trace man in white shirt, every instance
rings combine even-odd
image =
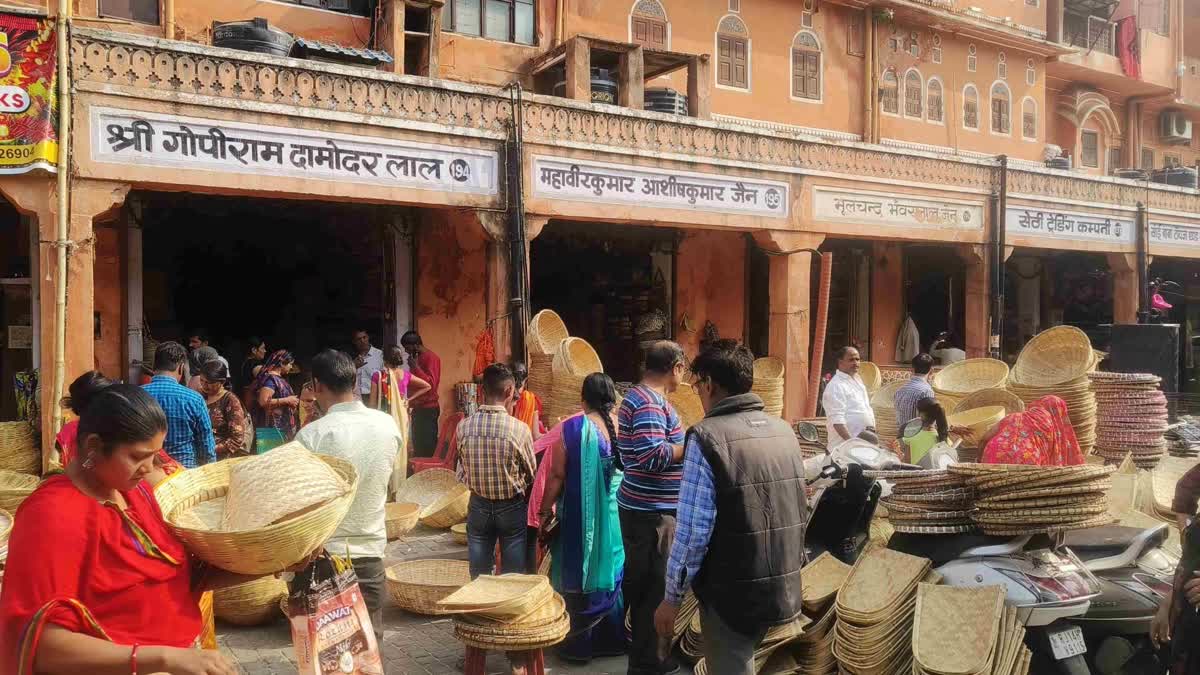
[[[828,449],[832,450],[845,441],[857,437],[862,437],[873,442],[878,438],[874,435],[875,419],[866,388],[858,372],[861,358],[857,348],[846,346],[837,351],[837,371],[826,387],[822,397],[822,404],[827,417]]]
[[[372,376],[384,368],[384,360],[382,350],[371,345],[369,333],[365,330],[359,329],[352,334],[352,341],[355,351],[355,361],[356,375],[355,392],[359,398],[366,398],[370,393]]]
[[[341,458],[354,465],[359,481],[354,499],[344,519],[325,547],[330,554],[351,559],[377,638],[382,639],[382,609],[385,587],[383,558],[387,542],[385,506],[392,467],[403,440],[391,415],[367,408],[355,395],[355,365],[346,354],[330,349],[320,353],[311,361],[315,396],[325,414],[302,429],[295,439],[313,452]],[[295,584],[307,580],[303,572],[297,575]]]

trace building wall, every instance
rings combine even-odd
[[[676,259],[675,309],[674,326],[677,339],[691,357],[699,352],[699,343],[705,323],[710,320],[715,324],[721,337],[744,340],[746,316],[746,241],[742,233],[705,230],[685,231]]]
[[[95,341],[95,367],[111,379],[124,378],[127,368],[123,362],[125,325],[123,308],[124,296],[123,292],[122,239],[119,227],[98,227],[95,231],[95,261],[94,265],[95,311],[99,316],[100,326],[100,336]]]

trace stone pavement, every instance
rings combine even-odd
[[[450,675],[461,672],[463,646],[454,638],[452,622],[446,618],[415,615],[396,608],[388,599],[384,611],[384,640],[381,646],[386,675]],[[293,675],[298,672],[288,624],[280,618],[264,626],[244,629],[217,622],[218,641],[222,652],[230,658],[244,675]],[[419,527],[402,540],[389,544],[386,561],[389,565],[406,560],[437,558],[466,560],[466,547],[453,542],[448,532]],[[588,675],[625,675],[627,661],[623,658],[602,659],[585,666],[570,665],[559,660],[547,649],[547,673]],[[501,653],[489,654],[487,673],[508,673],[507,662]]]

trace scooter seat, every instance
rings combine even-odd
[[[1085,563],[1089,570],[1099,571],[1133,565],[1146,550],[1162,544],[1168,536],[1168,525],[1164,523],[1150,528],[1142,528],[1119,526],[1105,526],[1071,531],[1066,535],[1064,543]]]

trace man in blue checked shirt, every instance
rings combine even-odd
[[[754,650],[769,628],[796,620],[802,611],[801,570],[804,560],[804,531],[807,515],[802,456],[795,434],[785,420],[765,414],[763,401],[751,391],[753,383],[753,354],[734,340],[719,340],[696,357],[691,366],[695,388],[706,412],[704,420],[688,430],[674,539],[667,567],[665,597],[654,616],[659,636],[671,636],[678,608],[689,586],[701,603],[705,658],[710,672],[731,675],[754,675]]]
[[[166,414],[168,426],[163,448],[166,453],[185,467],[190,468],[216,461],[214,436],[205,400],[200,394],[180,384],[188,354],[183,346],[176,342],[165,342],[157,346],[154,356],[154,375],[151,381],[143,387],[159,404]]]

